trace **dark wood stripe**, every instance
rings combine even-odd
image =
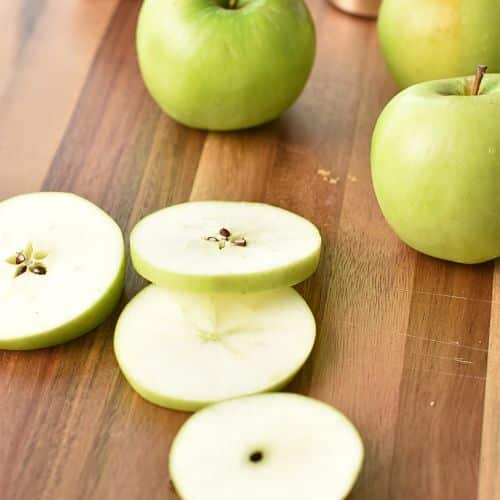
[[[46,8],[47,0],[39,0],[35,2],[31,0],[21,0],[20,14],[19,19],[19,41],[16,59],[21,59],[24,48],[29,41],[36,26],[39,18],[43,13]]]
[[[166,412],[144,402],[129,386],[119,372],[112,349],[112,334],[118,311],[107,322],[95,331],[73,342],[56,348],[29,353],[2,353],[2,362],[11,369],[10,377],[0,380],[0,389],[9,391],[3,402],[8,408],[16,408],[18,417],[9,424],[9,447],[2,450],[9,468],[3,469],[4,486],[2,495],[11,500],[34,498],[46,499],[65,498],[83,499],[96,498],[165,498],[169,491],[166,470],[168,443],[185,417],[182,413]],[[85,196],[109,212],[127,233],[137,219],[153,210],[188,198],[205,138],[205,133],[195,133],[179,126],[163,115],[149,97],[140,78],[135,58],[135,25],[140,2],[124,0],[120,4],[99,49],[71,121],[44,183],[43,190],[66,190]],[[145,283],[129,268],[124,304]],[[16,404],[13,400],[23,394],[22,401]]]

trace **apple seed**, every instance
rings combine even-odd
[[[26,261],[26,257],[25,256],[22,252],[18,252],[16,255],[15,260],[15,264],[18,265],[23,263]]]
[[[34,274],[40,275],[44,275],[48,272],[47,271],[46,267],[41,264],[37,264],[30,267],[29,270]]]
[[[247,242],[245,238],[239,238],[235,240],[232,243],[237,246],[243,247],[247,246]]]
[[[27,269],[27,267],[26,265],[22,265],[16,269],[16,272],[15,277],[17,277],[25,273]]]
[[[254,451],[249,457],[250,461],[254,463],[258,463],[258,462],[262,461],[263,457],[263,453],[260,451]]]
[[[228,238],[232,235],[231,234],[229,230],[225,228],[221,228],[223,229],[220,229],[219,234],[223,237],[227,239]]]

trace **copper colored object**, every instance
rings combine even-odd
[[[381,0],[329,0],[332,4],[341,10],[354,15],[373,18],[377,17],[381,2]]]

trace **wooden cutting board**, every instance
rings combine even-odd
[[[0,2],[0,198],[36,190],[68,190],[87,197],[112,214],[126,233],[146,213],[170,204],[195,199],[263,200],[297,212],[319,225],[325,244],[319,272],[299,288],[317,316],[319,335],[312,357],[288,389],[332,403],[353,419],[366,443],[366,463],[351,499],[491,500],[500,498],[500,269],[493,263],[471,267],[450,264],[422,256],[403,245],[384,222],[372,192],[369,165],[370,137],[376,117],[396,90],[382,63],[374,23],[340,14],[322,0],[310,0],[318,31],[318,55],[313,75],[302,98],[278,121],[260,129],[228,134],[206,133],[181,127],[160,112],[145,91],[138,72],[134,48],[134,34],[139,0],[15,0]],[[0,497],[4,500],[149,500],[177,498],[168,483],[167,460],[170,442],[187,415],[155,407],[135,394],[120,374],[111,349],[115,314],[98,330],[64,346],[35,352],[0,352]],[[130,267],[122,306],[145,284]]]

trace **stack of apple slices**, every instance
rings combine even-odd
[[[282,209],[264,204],[236,202],[193,202],[165,208],[143,219],[133,230],[130,241],[132,261],[137,271],[153,283],[138,294],[124,310],[116,326],[115,351],[121,369],[132,386],[149,401],[169,408],[192,411],[204,408],[185,423],[172,445],[169,465],[172,482],[183,500],[304,500],[339,500],[348,494],[359,472],[363,456],[363,445],[355,428],[344,416],[330,406],[306,397],[290,394],[258,394],[283,387],[303,365],[312,350],[316,328],[313,316],[305,301],[291,286],[305,279],[315,271],[319,261],[321,238],[317,228],[305,219]]]
[[[116,326],[115,351],[121,369],[132,386],[149,401],[173,409],[192,411],[219,401],[281,388],[288,382],[304,363],[312,350],[316,330],[314,318],[306,302],[291,286],[305,279],[315,271],[319,261],[321,238],[317,228],[306,219],[277,207],[256,203],[230,202],[193,202],[170,207],[149,215],[134,228],[130,239],[132,261],[137,271],[153,283],[137,295],[124,310]]]
[[[257,497],[264,500],[341,499],[350,491],[362,463],[363,449],[359,435],[350,422],[333,408],[308,398],[290,394],[257,394],[283,387],[301,367],[313,348],[316,327],[313,315],[302,297],[291,286],[313,274],[319,262],[321,239],[317,228],[305,219],[281,209],[263,204],[226,202],[198,202],[169,207],[145,218],[136,226],[131,237],[132,260],[139,273],[153,282],[137,295],[124,310],[116,326],[115,349],[119,365],[134,388],[149,401],[172,409],[195,410],[216,402],[187,421],[175,441],[170,456],[170,474],[184,500],[249,500]],[[0,348],[23,349],[44,347],[64,342],[91,330],[106,318],[119,299],[124,279],[124,245],[121,230],[109,216],[87,200],[65,193],[33,193],[0,202]]]

